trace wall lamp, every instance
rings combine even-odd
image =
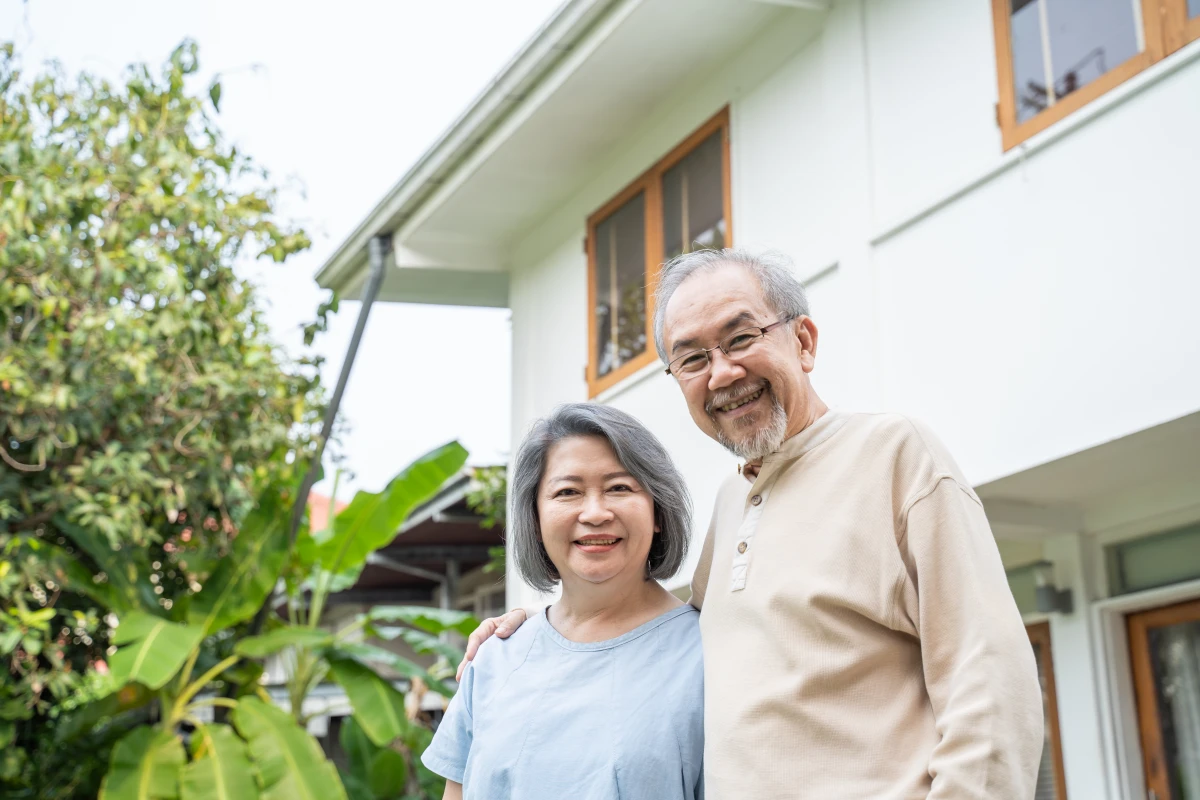
[[[1071,589],[1059,589],[1054,582],[1054,564],[1046,559],[1032,564],[1036,588],[1036,610],[1043,613],[1052,612],[1071,613],[1073,609],[1073,597]]]

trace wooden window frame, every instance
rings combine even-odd
[[[1156,628],[1200,619],[1200,599],[1195,599],[1140,612],[1129,613],[1126,620],[1138,718],[1139,735],[1143,760],[1143,767],[1147,791],[1153,790],[1161,800],[1172,797],[1165,767],[1165,756],[1158,710],[1158,700],[1149,648],[1149,629]]]
[[[654,296],[663,260],[662,175],[687,156],[700,144],[717,131],[723,131],[721,152],[722,157],[723,209],[726,247],[732,244],[731,174],[729,140],[729,110],[727,106],[692,133],[666,155],[588,218],[586,243],[587,267],[588,357],[586,371],[589,400],[658,360],[653,334]],[[644,193],[644,213],[647,350],[600,378],[597,374],[597,343],[599,334],[595,311],[596,241],[595,228],[639,193]]]
[[[1008,151],[1095,100],[1200,36],[1200,18],[1187,20],[1186,0],[1140,0],[1145,43],[1142,51],[1023,123],[1018,123],[1011,36],[1011,0],[992,0],[998,83],[997,121],[1001,129],[1002,149]]]
[[[1057,697],[1049,621],[1027,625],[1026,629],[1031,645],[1040,646],[1043,658],[1047,711],[1047,724],[1050,735],[1056,793],[1058,800],[1063,800],[1067,798],[1057,702]]]

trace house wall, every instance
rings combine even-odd
[[[1200,128],[1200,41],[1188,47],[1008,154],[1003,153],[994,111],[997,89],[990,3],[945,0],[840,0],[815,38],[806,28],[777,25],[762,33],[752,48],[678,94],[679,102],[646,121],[573,197],[513,247],[513,450],[532,420],[561,402],[586,399],[586,262],[582,246],[585,218],[721,107],[730,104],[734,243],[742,247],[781,249],[795,259],[821,330],[814,384],[831,406],[902,411],[924,419],[938,431],[974,482],[981,484],[1195,411],[1200,401],[1200,339],[1192,311],[1200,289],[1193,188],[1200,184],[1200,160],[1193,152]],[[1068,797],[1115,798],[1112,733],[1106,734],[1103,667],[1093,615],[1082,613],[1051,618],[1058,689]],[[716,486],[736,462],[689,424],[679,391],[656,364],[599,397],[645,420],[675,454],[694,492],[698,551]],[[1089,567],[1097,559],[1094,541],[1066,531],[1043,544],[1080,600],[1103,596]],[[516,577],[508,582],[510,607],[540,602]]]

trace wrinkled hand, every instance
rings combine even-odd
[[[501,616],[485,619],[469,637],[465,656],[457,669],[456,680],[461,681],[464,672],[468,664],[475,656],[481,644],[493,635],[503,639],[508,637],[527,620],[526,610],[518,608]]]

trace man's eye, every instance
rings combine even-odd
[[[696,353],[683,357],[679,362],[682,367],[687,368],[699,366],[707,360],[707,356],[702,353]]]
[[[725,347],[730,350],[736,350],[743,349],[748,346],[757,338],[754,334],[748,333],[738,333],[729,339]]]

